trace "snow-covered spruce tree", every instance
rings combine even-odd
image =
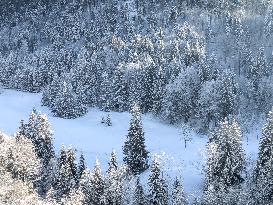
[[[220,94],[220,98],[218,103],[219,109],[219,114],[220,120],[224,120],[225,118],[230,116],[236,114],[236,113],[238,109],[238,85],[236,82],[235,74],[234,74],[231,72],[225,72],[220,79],[221,84],[220,85],[218,92]]]
[[[109,162],[108,163],[108,168],[107,173],[111,173],[113,171],[117,171],[118,167],[117,160],[116,152],[113,150],[111,153],[111,157]]]
[[[259,151],[257,163],[254,173],[254,181],[256,185],[256,189],[254,195],[255,196],[257,196],[257,203],[262,204],[266,204],[271,202],[273,198],[273,143],[273,108],[269,113],[267,119],[267,121],[264,128],[263,129],[262,136],[259,147]]]
[[[166,182],[164,178],[163,177],[163,173],[160,169],[160,165],[158,160],[159,159],[155,158],[151,167],[151,173],[149,177],[148,183],[149,187],[149,194],[148,196],[149,200],[149,204],[156,205],[168,205],[168,191]]]
[[[41,177],[35,185],[38,189],[40,194],[42,195],[44,194],[51,188],[53,180],[53,169],[55,158],[55,153],[53,143],[53,134],[50,123],[49,122],[46,116],[39,113],[37,116],[33,134],[34,139],[33,143],[37,157],[41,160],[42,166],[41,173]]]
[[[127,100],[128,98],[128,90],[125,78],[124,68],[123,64],[121,64],[114,70],[113,79],[112,86],[113,84],[113,91],[112,95],[113,95],[111,103],[112,103],[112,109],[115,111],[121,112],[127,110],[128,108]]]
[[[53,112],[56,116],[69,119],[78,117],[83,115],[87,112],[87,108],[85,104],[81,102],[78,97],[73,90],[71,83],[69,80],[64,80],[61,84],[61,85],[55,100],[54,106],[52,109]]]
[[[18,179],[23,181],[27,183],[31,183],[35,182],[40,173],[41,163],[36,154],[32,142],[24,136],[20,136],[19,138],[12,138],[0,132],[1,143],[0,150],[0,155],[2,162],[0,165],[0,170],[2,174],[8,173],[13,179]]]
[[[187,67],[189,68],[184,67],[179,74],[174,80],[169,82],[166,87],[166,92],[163,99],[163,107],[162,112],[163,118],[167,120],[171,123],[176,123],[182,120],[187,121],[194,116],[197,110],[198,93],[200,89],[200,78],[198,72],[198,67]]]
[[[272,35],[273,31],[273,21],[272,23],[273,15],[273,9],[272,5],[270,6],[269,6],[266,12],[266,14],[264,18],[264,32],[266,36],[266,37],[270,37]]]
[[[78,182],[80,182],[80,178],[81,180],[83,174],[87,168],[87,167],[84,155],[83,154],[82,152],[79,159],[78,169],[77,170],[77,174]]]
[[[60,87],[60,79],[56,73],[53,77],[52,81],[49,85],[45,87],[43,91],[42,98],[41,102],[43,106],[47,106],[51,108],[55,107],[54,106],[55,101],[57,97]]]
[[[45,167],[49,164],[50,160],[55,157],[55,154],[53,144],[53,132],[50,124],[47,118],[47,116],[37,112],[34,108],[33,110],[30,114],[28,124],[21,123],[18,134],[23,135],[32,141],[33,144],[38,157],[42,160],[41,161]]]
[[[188,204],[186,199],[182,185],[178,178],[176,178],[173,185],[172,196],[172,205],[184,205]]]
[[[244,180],[242,176],[242,172],[244,168],[245,161],[244,152],[242,147],[241,136],[241,132],[239,126],[235,120],[231,124],[226,120],[224,120],[210,137],[207,147],[207,153],[208,155],[206,171],[206,185],[205,190],[209,187],[213,186],[213,189],[217,190],[224,188],[220,186],[228,187],[240,184]]]
[[[81,50],[78,57],[78,62],[77,66],[74,67],[71,72],[72,74],[72,83],[76,93],[79,95],[82,100],[83,103],[87,105],[95,105],[97,100],[96,98],[98,90],[97,85],[97,73],[96,68],[93,63],[91,48],[90,49],[88,45],[82,49]]]
[[[121,173],[117,163],[116,155],[115,151],[112,151],[110,160],[108,164],[108,168],[105,179],[105,187],[103,201],[104,199],[104,204],[109,205],[116,205],[121,204],[122,196],[122,173]]]
[[[107,126],[112,126],[112,123],[109,113],[105,119],[103,116],[102,123],[103,123]]]
[[[65,195],[69,194],[69,193],[77,184],[77,168],[75,162],[76,156],[75,158],[75,153],[74,149],[70,147],[67,151],[63,145],[62,145],[59,156],[58,161],[53,188],[54,188],[54,198],[59,199]]]
[[[108,73],[104,72],[102,76],[102,81],[100,89],[100,93],[98,101],[98,105],[100,108],[102,110],[107,112],[110,111],[112,107],[111,103],[112,95],[112,89],[110,78]]]
[[[160,67],[158,71],[156,71],[155,78],[153,81],[152,106],[152,112],[156,115],[160,114],[161,110],[162,112],[162,107],[164,92],[165,83],[166,79],[165,78],[165,74],[162,68]]]
[[[133,174],[138,174],[144,171],[148,168],[148,152],[146,149],[144,134],[142,123],[140,110],[139,105],[135,104],[132,109],[131,114],[132,112],[132,119],[131,117],[128,133],[126,137],[126,140],[123,147],[123,152],[124,156],[123,160],[125,164],[126,164]]]
[[[270,92],[270,88],[268,89],[270,86],[263,82],[266,80],[266,77],[270,76],[271,72],[268,65],[267,59],[265,53],[265,49],[266,48],[262,47],[258,50],[257,56],[255,58],[251,59],[251,63],[248,70],[247,77],[249,81],[248,83],[249,83],[248,87],[250,91],[248,95],[250,102],[252,102],[252,105],[256,111],[261,112],[265,112],[266,106],[266,104],[264,104],[264,100],[268,101],[264,96],[265,92],[264,92],[267,88]]]
[[[15,136],[16,138],[16,140],[18,140],[22,137],[27,137],[27,123],[26,125],[23,119],[22,121],[21,119],[19,128]]]
[[[100,165],[98,160],[96,160],[96,163],[92,173],[91,180],[91,191],[92,189],[91,201],[90,199],[91,204],[103,205],[104,203],[103,197],[104,195],[104,189],[105,185],[103,177],[101,173],[101,170]]]
[[[75,149],[70,146],[67,151],[67,163],[68,167],[67,168],[67,173],[68,171],[70,175],[69,178],[70,179],[72,183],[76,185],[78,182],[77,168],[76,159],[76,153]]]
[[[36,144],[36,136],[34,136],[38,133],[36,132],[37,126],[37,116],[38,114],[35,108],[34,107],[29,116],[27,127],[27,130],[26,137],[31,140],[33,144]]]
[[[140,181],[138,177],[136,183],[135,187],[133,200],[132,205],[146,205],[147,203],[147,198],[144,192],[144,190],[141,184],[140,185]]]
[[[83,203],[84,205],[88,205],[91,204],[92,190],[92,185],[91,183],[92,175],[89,170],[85,170],[82,175],[81,180],[80,178],[79,188],[83,194]]]
[[[72,187],[68,187],[68,183],[66,178],[67,172],[66,173],[67,160],[67,156],[66,151],[64,145],[62,145],[58,159],[57,164],[56,172],[54,178],[54,182],[53,186],[54,190],[53,197],[57,199],[59,199],[64,195],[68,193]]]
[[[52,177],[53,172],[53,168],[55,155],[53,143],[53,133],[49,122],[46,116],[41,114],[42,113],[37,113],[34,108],[29,117],[29,121],[27,125],[21,124],[21,125],[17,134],[15,138],[19,137],[24,136],[31,140],[36,154],[42,164],[41,169],[40,177],[35,184],[35,186],[38,190],[39,194],[44,194],[52,185],[53,175]]]
[[[55,155],[53,143],[53,132],[50,124],[48,120],[46,115],[38,114],[37,117],[37,122],[35,132],[36,144],[34,144],[37,155],[41,160],[43,162],[44,166],[47,166],[51,160],[55,157]]]

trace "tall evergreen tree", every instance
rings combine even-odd
[[[77,168],[78,175],[77,173],[78,177],[77,175],[79,182],[80,180],[82,177],[82,176],[87,168],[87,167],[84,155],[83,154],[82,152],[79,159],[78,170]]]
[[[117,171],[118,167],[116,153],[114,150],[111,152],[111,157],[109,162],[108,164],[108,168],[107,173],[109,173],[113,171]]]
[[[244,180],[242,177],[242,172],[245,166],[245,162],[244,151],[242,147],[241,134],[240,128],[235,120],[231,124],[226,120],[221,122],[219,126],[210,138],[207,147],[208,156],[206,172],[206,187],[215,186],[213,189],[217,190],[223,188],[219,186],[229,187],[240,184]]]
[[[124,156],[123,160],[125,164],[129,167],[133,174],[138,174],[144,171],[148,168],[148,152],[146,149],[144,134],[144,133],[141,120],[141,115],[139,105],[135,104],[132,109],[132,117],[130,121],[130,125],[123,148],[123,152]]]
[[[115,69],[113,79],[113,97],[111,102],[114,111],[118,111],[121,112],[127,110],[128,106],[128,103],[126,99],[128,99],[128,88],[125,77],[124,69],[122,65],[120,65]]]
[[[258,158],[256,168],[254,174],[254,178],[256,186],[256,189],[254,195],[258,196],[257,197],[257,200],[259,204],[265,204],[270,203],[271,200],[272,202],[273,194],[273,107],[272,110],[269,112],[265,126],[263,129],[262,135],[260,143],[259,148]]]
[[[54,106],[55,100],[57,97],[60,87],[60,79],[56,73],[53,77],[52,82],[44,88],[42,96],[42,100],[41,101],[43,106],[49,106],[51,108],[55,107]]]
[[[101,110],[109,112],[112,108],[111,102],[112,98],[112,88],[109,74],[105,72],[104,72],[102,76],[102,81],[100,91],[102,92],[100,92],[98,105],[101,109]]]
[[[77,167],[76,160],[76,156],[75,149],[74,149],[71,147],[69,147],[67,151],[67,170],[65,171],[69,172],[69,179],[73,185],[73,188],[78,182]]]
[[[102,175],[101,172],[99,161],[97,159],[96,164],[92,173],[91,183],[92,191],[91,204],[103,205],[104,203],[103,199],[104,191],[104,180]]]
[[[135,205],[143,205],[147,204],[147,200],[145,195],[144,190],[141,184],[140,183],[139,177],[136,182],[136,186],[135,188],[133,202],[132,204]]]
[[[80,100],[73,90],[71,83],[69,80],[64,80],[61,85],[55,100],[55,102],[52,110],[55,115],[63,118],[67,118],[69,119],[78,117],[83,115],[87,112],[87,108],[85,104]]]
[[[172,205],[186,205],[187,203],[182,186],[179,180],[177,179],[179,178],[176,178],[173,185],[172,196]]]
[[[105,188],[103,200],[104,200],[104,204],[109,205],[116,205],[121,204],[122,194],[122,177],[121,179],[122,174],[120,171],[118,166],[115,152],[114,151],[111,153],[111,157],[110,160],[108,164],[108,168],[105,179]]]
[[[75,162],[76,157],[75,156],[75,152],[73,148],[69,147],[67,151],[63,145],[62,145],[58,159],[57,165],[57,169],[55,178],[54,189],[54,194],[55,198],[59,199],[65,195],[67,195],[70,191],[74,189],[77,184],[77,168]]]
[[[156,72],[155,80],[154,78],[153,84],[152,105],[152,112],[157,115],[162,111],[163,103],[164,92],[165,82],[165,73],[164,73],[162,68],[158,68],[160,69]]]
[[[46,116],[47,115],[38,114],[37,117],[37,122],[35,131],[35,135],[36,143],[34,144],[37,155],[42,161],[45,166],[47,166],[49,163],[55,156],[54,148],[53,143],[53,132],[50,124]]]
[[[160,169],[160,165],[158,159],[154,159],[153,163],[151,167],[151,173],[149,177],[148,183],[149,187],[149,204],[156,205],[168,205],[168,192],[166,182],[163,177],[163,174]]]

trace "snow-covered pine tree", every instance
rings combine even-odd
[[[156,115],[158,115],[162,110],[162,103],[164,94],[165,80],[165,74],[162,68],[161,67],[157,70],[156,71],[155,78],[153,81],[153,85],[152,102],[152,112]]]
[[[49,164],[50,160],[52,160],[55,156],[54,148],[53,143],[53,132],[50,124],[47,118],[47,116],[37,112],[34,108],[33,110],[30,114],[28,123],[27,125],[21,124],[19,132],[20,133],[24,132],[26,137],[31,140],[34,146],[37,155],[45,167]]]
[[[92,173],[91,182],[92,195],[91,198],[91,204],[103,205],[104,203],[104,202],[103,198],[105,185],[103,177],[101,173],[101,171],[100,164],[98,160],[96,160],[96,163]]]
[[[259,204],[265,204],[270,203],[271,200],[272,202],[273,194],[273,133],[273,107],[272,110],[269,112],[265,126],[263,129],[261,140],[259,146],[259,150],[257,164],[254,173],[254,180],[256,185],[256,189],[254,195],[255,196],[256,194],[257,198],[258,199],[256,199]]]
[[[109,114],[108,114],[105,120],[105,124],[108,126],[112,126],[112,122]]]
[[[144,190],[141,184],[140,185],[140,181],[138,177],[136,183],[135,187],[133,200],[132,205],[146,205],[147,203],[147,199],[145,195]]]
[[[273,21],[272,23],[273,15],[273,9],[272,5],[270,6],[269,6],[266,12],[264,19],[264,32],[266,36],[266,37],[270,37],[272,35],[273,31]]]
[[[78,183],[82,177],[82,176],[87,168],[87,167],[86,163],[85,158],[82,152],[81,151],[80,159],[79,157],[79,162],[77,172]]]
[[[41,102],[43,106],[47,106],[51,108],[55,107],[54,106],[55,101],[59,91],[60,87],[60,79],[56,73],[53,77],[52,81],[49,85],[45,87],[43,91],[42,98]]]
[[[20,125],[15,137],[16,137],[16,140],[18,140],[22,137],[27,137],[27,124],[25,124],[24,120],[21,120],[20,123]]]
[[[35,131],[35,135],[36,143],[38,144],[34,144],[37,155],[42,161],[45,167],[46,166],[49,164],[49,163],[55,156],[54,148],[53,143],[53,132],[50,124],[48,120],[46,115],[38,114],[37,117],[37,122]]]
[[[26,137],[31,140],[34,145],[36,143],[36,139],[35,135],[37,124],[37,115],[38,115],[36,110],[34,107],[29,116],[27,127],[27,132]]]
[[[118,167],[117,160],[117,158],[115,150],[114,149],[111,153],[111,157],[110,160],[108,164],[108,168],[107,173],[111,173],[113,171],[117,171]]]
[[[194,116],[197,111],[197,104],[198,96],[200,88],[200,77],[198,73],[198,67],[193,66],[188,68],[184,67],[182,68],[178,76],[174,80],[169,82],[165,88],[166,92],[163,99],[163,107],[162,112],[163,118],[167,120],[171,123],[176,123],[182,120],[186,122],[192,117]]]
[[[172,205],[184,205],[188,204],[184,193],[182,185],[178,178],[176,176],[176,178],[173,185],[172,196]]]
[[[53,132],[51,128],[51,126],[46,116],[47,115],[43,115],[39,112],[36,116],[36,121],[33,128],[32,135],[33,139],[35,139],[33,142],[35,152],[36,152],[38,158],[39,158],[42,165],[41,168],[40,178],[39,179],[35,185],[37,187],[39,194],[43,195],[51,188],[53,181],[53,170],[55,155],[54,147],[53,142]]]
[[[64,146],[63,144],[60,151],[60,154],[58,160],[57,168],[54,185],[54,197],[58,199],[59,199],[65,195],[69,194],[70,191],[75,188],[75,187],[77,183],[77,168],[75,162],[76,157],[75,156],[75,152],[73,148],[69,147],[67,151]]]
[[[102,76],[102,81],[100,89],[100,93],[98,103],[100,104],[98,104],[101,110],[104,111],[108,112],[109,111],[112,109],[111,101],[112,99],[112,88],[109,74],[105,72],[104,72]]]
[[[149,190],[149,204],[158,205],[168,205],[168,191],[166,182],[164,178],[163,177],[163,173],[160,169],[160,164],[156,156],[151,167],[151,173],[148,180]]]
[[[90,171],[89,170],[85,170],[82,175],[81,180],[80,178],[79,188],[83,194],[83,205],[86,205],[91,204],[92,192],[92,185],[91,181],[92,179],[92,175]]]
[[[127,102],[128,96],[128,91],[127,84],[125,79],[124,68],[123,64],[121,64],[114,70],[113,83],[112,81],[113,89],[113,97],[111,102],[112,104],[113,110],[116,111],[121,112],[127,110],[128,106]]]
[[[59,199],[64,195],[68,193],[69,193],[71,186],[70,188],[68,184],[67,169],[67,156],[65,147],[62,145],[58,159],[57,164],[57,169],[55,174],[54,185],[53,183],[54,193],[54,198]]]
[[[236,114],[238,109],[238,84],[236,83],[235,74],[234,74],[231,72],[225,72],[222,76],[220,80],[221,81],[220,86],[218,91],[220,98],[218,103],[220,120],[224,120],[225,118],[230,116]]]
[[[75,118],[83,115],[87,112],[87,108],[85,104],[80,100],[73,90],[70,80],[69,79],[67,80],[63,80],[62,84],[61,82],[60,90],[59,90],[55,100],[54,106],[52,110],[55,115],[59,117],[71,119],[71,118]]]
[[[77,168],[76,159],[76,153],[75,149],[70,146],[67,150],[67,170],[65,170],[69,173],[69,177],[70,178],[66,179],[71,181],[70,184],[72,184],[73,189],[78,182]]]
[[[126,140],[123,147],[123,152],[124,156],[123,160],[125,164],[126,164],[133,174],[138,174],[144,171],[148,168],[148,152],[146,149],[144,133],[142,123],[140,110],[139,105],[135,104],[132,109],[131,114],[132,112],[132,119],[131,117],[128,133],[126,137]]]
[[[116,205],[121,204],[122,194],[122,177],[121,179],[122,174],[120,172],[117,162],[116,155],[115,151],[112,151],[110,160],[108,164],[108,169],[106,174],[105,181],[104,198],[103,196],[104,204],[107,205]]]
[[[219,126],[210,138],[207,147],[207,153],[208,155],[206,173],[206,187],[217,186],[212,188],[216,190],[223,188],[219,185],[226,187],[237,185],[244,181],[242,174],[244,167],[245,162],[244,151],[242,147],[241,134],[239,126],[235,120],[231,124],[226,120],[221,122]]]
[[[81,98],[83,103],[90,106],[91,105],[96,105],[97,98],[96,100],[96,98],[98,90],[97,87],[97,76],[96,68],[92,62],[92,55],[91,48],[86,47],[82,48],[78,57],[78,62],[77,66],[74,67],[71,72],[72,74],[72,83],[76,93]]]

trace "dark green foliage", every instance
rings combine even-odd
[[[259,150],[257,163],[256,167],[254,171],[254,181],[256,186],[254,196],[258,202],[258,203],[263,204],[270,203],[268,202],[272,200],[273,194],[273,157],[272,159],[273,147],[272,145],[273,141],[273,108],[269,113],[267,119],[267,121],[264,128],[263,129],[261,140],[259,146]]]
[[[78,183],[82,177],[82,176],[86,170],[87,168],[87,167],[84,155],[83,154],[82,152],[79,159],[78,170],[77,168],[77,173]]]
[[[72,88],[71,82],[63,81],[63,83],[59,90],[54,102],[52,110],[55,115],[63,118],[72,119],[83,115],[87,112],[87,108],[77,97]]]
[[[133,174],[138,174],[144,171],[148,168],[148,152],[146,149],[144,134],[144,133],[141,120],[141,115],[139,107],[136,104],[132,109],[132,118],[130,121],[130,125],[126,139],[126,140],[123,147],[123,152],[124,156],[123,160],[125,164],[129,167]]]
[[[132,204],[135,205],[146,205],[147,203],[147,199],[145,195],[144,190],[141,184],[140,183],[139,177],[137,180],[135,189],[134,194],[134,199]]]
[[[210,138],[207,147],[208,161],[207,159],[206,175],[205,194],[215,194],[228,188],[236,186],[243,182],[244,180],[242,173],[245,167],[245,158],[243,148],[242,149],[241,133],[240,129],[236,121],[229,123],[226,119],[223,123],[222,121],[219,126]]]
[[[188,204],[184,193],[183,190],[183,188],[178,178],[176,178],[173,185],[172,196],[172,205],[184,205]]]
[[[156,205],[168,205],[168,191],[166,182],[163,177],[163,172],[161,172],[160,167],[160,165],[157,159],[154,159],[153,163],[151,167],[151,173],[149,177],[148,183],[149,187],[149,204]]]

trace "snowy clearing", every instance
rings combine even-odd
[[[106,116],[106,112],[102,112],[97,109],[90,109],[88,113],[83,117],[71,120],[63,119],[54,117],[46,107],[42,107],[40,102],[41,98],[41,94],[26,93],[10,90],[5,90],[0,95],[0,130],[11,135],[15,133],[19,125],[21,119],[27,120],[29,114],[34,106],[39,111],[48,115],[54,131],[54,141],[56,150],[59,150],[62,143],[66,146],[72,145],[79,151],[83,151],[86,156],[90,168],[92,168],[96,158],[100,160],[103,170],[106,169],[108,160],[113,149],[117,151],[119,163],[122,163],[122,146],[128,129],[130,117],[130,113],[120,113],[110,112],[110,114],[113,126],[107,127],[100,123],[102,116]],[[143,116],[143,123],[145,134],[147,147],[151,156],[156,153],[162,155],[167,173],[169,176],[182,175],[186,192],[190,193],[201,190],[203,173],[202,169],[205,162],[205,156],[204,152],[207,140],[207,137],[192,132],[192,139],[185,150],[184,146],[184,142],[181,138],[179,128],[165,124],[153,118],[151,115],[148,114]],[[254,133],[252,137],[250,135],[248,142],[244,139],[244,147],[247,153],[247,157],[256,158],[259,140],[255,137],[258,133]]]

